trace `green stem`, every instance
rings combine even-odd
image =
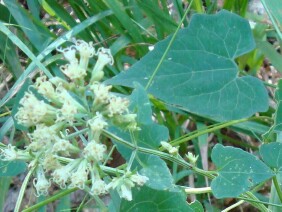
[[[282,203],[282,193],[281,188],[277,179],[277,176],[274,176],[273,179],[273,183],[275,187],[277,193],[281,203]]]
[[[113,145],[109,153],[108,153],[106,158],[104,162],[103,163],[104,167],[110,159],[116,147],[116,145]]]
[[[77,131],[73,133],[66,136],[65,135],[65,139],[70,139],[80,135],[88,131],[89,129],[90,128],[86,128],[81,130],[77,130],[77,128],[75,128]]]
[[[34,171],[36,167],[37,166],[33,166],[28,173],[25,178],[21,187],[17,200],[16,205],[14,211],[15,212],[19,212],[21,204],[23,199],[24,193],[25,191],[30,178]]]
[[[211,193],[212,191],[211,187],[197,188],[192,188],[186,187],[185,189],[185,193],[188,194],[198,194]]]
[[[258,200],[256,200],[248,198],[241,196],[239,197],[237,197],[237,199],[244,200],[247,202],[253,203],[257,203],[262,204],[269,205],[277,207],[282,208],[282,205],[280,205],[272,203],[262,201]],[[269,212],[268,209],[267,212]]]
[[[264,212],[268,212],[268,210],[263,203],[258,200],[258,199],[252,192],[248,191],[249,192],[246,192],[243,194],[249,198],[251,199],[247,200],[248,201],[254,206],[260,210],[260,211]]]
[[[137,151],[135,149],[133,152],[132,150],[131,156],[128,163],[127,167],[127,171],[130,171],[131,167],[136,156]]]
[[[168,45],[159,62],[153,73],[150,78],[146,86],[145,85],[145,90],[147,90],[150,86],[152,83],[154,78],[159,70],[159,69],[165,58],[171,46],[175,39],[177,34],[181,27],[187,15],[190,10],[194,0],[192,0],[189,5],[184,14],[180,22],[170,41]]]
[[[232,205],[221,211],[222,212],[227,212],[242,204],[246,201],[243,200],[241,200],[236,203]]]
[[[215,178],[214,173],[215,172],[206,171],[198,168],[187,162],[172,155],[156,150],[140,147],[134,145],[129,142],[124,140],[113,134],[105,130],[103,130],[103,134],[104,134],[108,137],[115,140],[117,142],[133,150],[135,150],[142,153],[154,155],[159,156],[160,158],[168,160],[184,167],[184,168],[191,169],[196,173],[207,177],[210,179],[211,179]]]
[[[188,141],[200,136],[211,132],[216,131],[223,128],[234,125],[240,123],[245,122],[250,120],[250,118],[245,118],[243,119],[235,120],[223,123],[210,128],[199,131],[197,133],[193,133],[192,135],[185,136],[175,140],[170,143],[172,146],[176,146],[180,145],[180,144]]]

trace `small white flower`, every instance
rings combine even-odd
[[[89,58],[94,56],[95,54],[95,48],[93,46],[93,42],[90,42],[88,43],[82,40],[75,40],[75,48],[79,51],[80,57],[82,57]]]
[[[140,129],[137,125],[136,119],[137,115],[138,114],[125,114],[123,115],[115,115],[113,120],[115,124],[121,127],[123,127],[129,130],[140,130]]]
[[[133,182],[129,179],[125,177],[127,176],[123,176],[119,178],[113,178],[112,182],[107,185],[106,188],[107,190],[112,189],[116,189],[116,190],[121,198],[123,198],[129,201],[133,200],[132,199],[132,195],[131,188],[135,186]]]
[[[86,160],[82,160],[79,165],[76,171],[72,173],[70,178],[71,184],[69,186],[70,188],[75,187],[79,188],[80,189],[84,189],[86,181],[88,180],[88,175],[89,171],[88,166],[88,161]]]
[[[56,91],[58,95],[58,97],[62,103],[66,103],[67,101],[67,103],[72,105],[77,108],[78,111],[81,112],[87,112],[85,108],[77,101],[76,100],[74,97],[72,97],[70,93],[60,84],[57,88]]]
[[[77,109],[78,108],[74,106],[74,105],[69,102],[65,102],[62,107],[62,108],[58,110],[57,115],[57,117],[56,122],[67,121],[70,123],[73,123],[75,115],[76,114],[78,113]]]
[[[43,165],[44,170],[48,171],[57,169],[61,167],[61,165],[58,160],[56,156],[52,154],[53,153],[49,150],[45,153],[42,163],[42,167]]]
[[[74,120],[75,115],[79,112],[83,113],[86,112],[86,109],[80,104],[70,95],[66,89],[65,89],[60,85],[59,85],[56,90],[58,94],[59,99],[63,104],[63,106],[58,110],[57,114],[57,118],[56,122],[65,121],[72,123]]]
[[[6,148],[4,149],[0,149],[0,153],[1,155],[0,159],[4,161],[11,161],[16,160],[18,155],[16,150],[14,149],[17,147],[10,145],[12,144],[8,144]]]
[[[34,133],[29,133],[27,134],[31,141],[31,144],[29,144],[28,149],[30,149],[33,151],[37,151],[43,148],[48,148],[55,140],[57,136],[57,129],[56,131],[57,126],[53,125],[54,126],[47,126],[43,124],[38,124],[37,126],[36,124],[36,129],[32,132]]]
[[[103,195],[109,192],[107,191],[106,187],[106,183],[103,180],[99,179],[98,179],[93,182],[95,183],[92,183],[92,186],[90,192],[91,195]]]
[[[75,55],[76,55],[76,50],[75,46],[71,46],[63,49],[61,48],[57,48],[57,51],[61,52],[61,54],[62,52],[65,58],[66,59],[71,63],[77,63],[78,61]]]
[[[129,178],[138,185],[141,186],[143,186],[149,179],[148,177],[140,175],[138,173],[133,175]]]
[[[109,189],[116,189],[120,197],[130,201],[132,200],[132,193],[131,189],[135,186],[134,182],[135,183],[140,186],[143,186],[146,182],[149,179],[145,176],[144,176],[137,174],[132,174],[131,172],[127,172],[124,176],[120,177],[113,178],[112,182],[109,183],[106,188]]]
[[[95,98],[95,103],[99,103],[106,104],[109,102],[109,92],[112,87],[113,86],[106,86],[100,83],[96,82],[94,84],[90,86],[90,89],[94,92]]]
[[[96,81],[100,81],[103,77],[104,74],[103,69],[107,64],[113,65],[114,61],[112,56],[111,53],[110,49],[108,49],[101,47],[103,48],[99,48],[97,53],[95,54],[98,55],[98,59],[93,69],[91,78],[90,82],[91,84]]]
[[[125,181],[124,184],[121,185],[119,189],[117,189],[118,194],[119,192],[120,197],[126,199],[127,201],[131,201],[132,199],[132,193],[131,188],[135,186],[134,185],[131,181]]]
[[[129,100],[125,98],[113,96],[110,99],[110,101],[107,109],[108,111],[108,115],[109,117],[113,117],[115,115],[120,115],[126,112],[128,112]]]
[[[86,75],[86,69],[80,66],[77,62],[75,62],[68,64],[64,65],[63,64],[60,68],[61,71],[73,81],[79,79],[83,79]]]
[[[98,59],[97,63],[101,63],[99,64],[103,65],[103,67],[107,64],[113,65],[114,61],[113,57],[111,53],[111,50],[106,48],[100,47],[102,48],[99,48],[96,55],[98,55]]]
[[[63,153],[65,155],[69,155],[69,151],[73,148],[73,145],[67,140],[59,138],[57,138],[56,141],[53,146],[52,151],[54,153]]]
[[[36,98],[33,93],[27,92],[26,92],[24,96],[20,101],[21,106],[22,105],[19,109],[15,116],[15,117],[19,123],[23,125],[28,127],[33,126],[40,123],[47,123],[52,122],[55,117],[56,111],[56,109],[51,106],[47,104],[42,100],[41,101]]]
[[[65,189],[66,188],[66,184],[69,180],[74,169],[77,167],[81,160],[79,159],[77,159],[70,162],[70,163],[65,166],[63,166],[55,170],[54,171],[52,174],[53,177],[52,180],[59,185],[61,189]]]
[[[93,140],[89,142],[88,143],[84,149],[83,154],[85,158],[87,158],[88,161],[92,161],[92,160],[96,162],[101,161],[103,160],[106,150],[106,146],[102,144],[97,143],[97,142]]]
[[[29,152],[28,152],[24,150],[16,149],[16,147],[10,144],[8,144],[5,148],[1,149],[0,150],[0,160],[6,161],[10,161],[19,160],[29,161],[31,160],[31,156],[30,156]]]
[[[51,82],[47,81],[47,77],[45,76],[41,76],[43,77],[38,77],[36,80],[35,85],[34,85],[38,92],[49,99],[56,99],[57,96],[54,88]]]
[[[79,65],[82,69],[86,70],[88,66],[89,58],[94,56],[95,54],[95,50],[93,46],[93,42],[90,42],[88,43],[82,40],[74,40],[75,46],[75,47],[79,53],[80,54],[80,58]]]
[[[105,128],[109,125],[108,124],[103,117],[99,112],[96,112],[96,116],[88,121],[88,123],[90,127],[93,132],[100,132]]]
[[[51,182],[50,181],[46,179],[43,169],[40,165],[37,169],[36,174],[36,178],[34,178],[33,183],[33,184],[36,189],[37,195],[38,197],[42,195],[46,196],[47,194],[48,196],[48,189],[50,188],[51,184]]]

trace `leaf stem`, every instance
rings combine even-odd
[[[185,193],[188,194],[200,194],[211,193],[212,191],[211,187],[195,188],[186,187],[185,189]]]
[[[277,193],[281,203],[282,203],[282,193],[281,189],[279,185],[279,183],[277,179],[277,176],[274,176],[273,179],[273,183],[275,187]]]
[[[47,199],[32,206],[22,211],[23,212],[30,212],[35,211],[39,208],[45,206],[43,205],[47,205],[47,204],[52,202],[60,198],[77,190],[79,188],[70,188],[72,189],[67,189],[63,191],[58,193]]]
[[[171,46],[175,39],[177,34],[185,19],[188,13],[189,12],[194,1],[195,0],[192,0],[189,5],[184,14],[176,30],[170,40],[168,45],[159,62],[148,82],[146,86],[145,85],[145,90],[147,90],[150,86],[151,85],[153,80],[165,58]]]

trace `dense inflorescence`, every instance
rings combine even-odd
[[[104,84],[102,80],[104,76],[104,67],[108,64],[112,65],[114,61],[109,49],[99,48],[96,52],[92,42],[88,43],[81,40],[74,40],[72,45],[66,48],[57,48],[68,62],[59,69],[65,74],[65,78],[54,77],[50,79],[44,76],[38,77],[35,82],[24,95],[20,101],[20,106],[15,116],[17,123],[28,128],[29,142],[23,150],[10,145],[1,150],[1,159],[6,161],[23,160],[29,164],[29,168],[35,168],[33,183],[38,196],[47,194],[52,183],[56,184],[62,189],[75,187],[86,191],[93,195],[102,195],[108,193],[109,189],[116,189],[122,199],[132,200],[131,188],[136,185],[143,186],[149,178],[127,170],[123,175],[112,177],[103,171],[102,165],[106,163],[107,147],[101,138],[104,130],[110,125],[114,124],[122,126],[125,130],[139,130],[136,121],[136,114],[130,113],[128,108],[130,103],[129,99],[111,92],[112,86]],[[94,56],[98,57],[92,71],[89,67],[89,59]],[[107,184],[103,179],[107,178]]]

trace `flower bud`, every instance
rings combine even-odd
[[[176,155],[178,154],[178,147],[176,147],[170,146],[172,145],[167,142],[163,141],[162,140],[161,144],[163,148],[169,152],[169,154]]]
[[[186,156],[189,162],[193,165],[195,165],[197,160],[199,156],[197,155],[196,157],[193,153],[189,152],[186,154]]]
[[[98,55],[98,59],[92,71],[92,75],[91,77],[90,84],[93,84],[95,80],[96,81],[100,81],[101,80],[103,76],[102,76],[103,74],[101,73],[104,67],[108,64],[113,65],[114,60],[113,59],[110,49],[108,49],[101,47],[103,48],[99,48],[97,54],[95,55]]]

